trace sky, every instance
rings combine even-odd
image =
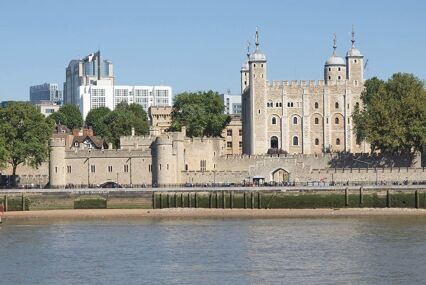
[[[259,27],[261,49],[268,59],[268,80],[323,80],[323,65],[332,52],[333,32],[337,35],[337,54],[343,57],[350,47],[352,24],[355,28],[357,47],[368,60],[366,78],[374,76],[385,79],[397,72],[411,72],[422,80],[426,79],[426,1],[406,0],[402,1],[366,0],[351,1],[341,0],[265,0],[261,1],[239,0],[157,0],[153,1],[109,0],[0,0],[0,100],[29,100],[29,86],[46,82],[57,83],[62,87],[65,77],[65,70],[70,60],[81,58],[100,49],[104,58],[113,62],[116,85],[171,85],[175,94],[185,91],[213,90],[222,93],[228,90],[237,95],[240,89],[240,68],[245,59],[247,41],[251,41],[253,47],[255,28]]]

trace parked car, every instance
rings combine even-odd
[[[124,188],[121,185],[115,182],[109,181],[110,182],[105,182],[105,183],[100,185],[100,188]]]

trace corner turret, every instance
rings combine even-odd
[[[352,41],[351,39],[352,44],[351,48],[347,53],[346,57],[347,71],[347,79],[354,82],[355,85],[362,84],[364,80],[364,57],[361,53],[355,46],[355,32],[353,27],[352,29]]]
[[[343,58],[339,57],[336,52],[337,45],[336,36],[334,33],[333,48],[333,52],[332,56],[328,58],[325,64],[324,69],[324,79],[326,83],[327,84],[332,81],[336,82],[337,81],[342,81],[346,80],[346,64]]]

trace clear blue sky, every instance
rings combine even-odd
[[[234,93],[239,92],[239,69],[245,58],[245,47],[247,40],[253,41],[255,27],[259,26],[262,51],[266,54],[269,63],[268,80],[314,79],[322,79],[324,62],[332,51],[332,34],[336,32],[338,39],[338,54],[343,56],[350,46],[351,25],[355,25],[357,36],[357,46],[369,61],[366,75],[387,78],[393,73],[401,71],[413,73],[422,79],[426,79],[426,1],[407,0],[403,1],[341,1],[337,0],[317,1],[257,1],[241,0],[180,1],[176,0],[136,1],[121,1],[45,0],[41,1],[5,0],[0,2],[0,100],[28,100],[30,85],[46,82],[55,82],[61,85],[65,78],[65,69],[71,59],[79,58],[99,49],[105,58],[113,62],[117,84],[142,85],[166,84],[172,86],[175,94],[187,90],[193,91],[211,89],[223,92],[229,88]]]

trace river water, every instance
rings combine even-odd
[[[0,284],[399,284],[426,284],[426,220],[420,217],[363,217],[359,218],[227,219],[166,219],[75,221],[60,221],[5,223],[0,227]]]

